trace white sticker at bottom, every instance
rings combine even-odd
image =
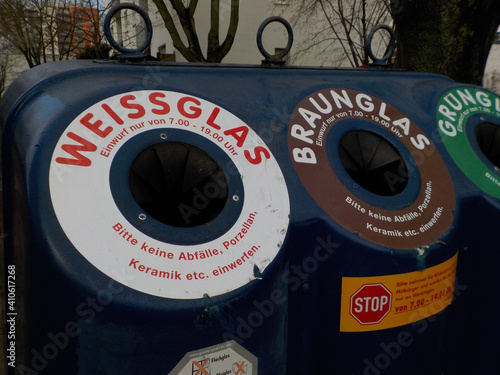
[[[208,101],[176,92],[144,90],[124,93],[102,100],[81,113],[69,125],[59,139],[51,159],[49,181],[50,195],[57,220],[71,243],[86,259],[106,275],[136,290],[165,298],[194,299],[223,294],[234,290],[258,278],[279,252],[288,229],[290,207],[287,187],[279,165],[268,147],[252,129],[232,113]],[[186,132],[186,143],[196,135],[215,145],[231,159],[241,176],[244,193],[244,201],[239,216],[228,230],[218,237],[207,242],[186,246],[161,241],[135,228],[124,216],[114,200],[110,184],[110,174],[112,163],[120,148],[133,138],[149,131],[160,129],[168,139],[169,130]]]
[[[230,341],[225,343],[194,351],[187,353],[174,369],[168,375],[191,375],[195,374],[204,375],[258,375],[258,359],[256,357],[234,341]]]

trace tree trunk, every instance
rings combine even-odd
[[[219,29],[219,11],[220,5],[219,0],[212,0],[211,13],[211,26],[208,38],[207,61],[218,63],[225,57],[232,47],[236,34],[239,21],[239,0],[231,0],[230,9],[230,21],[225,39],[220,45],[218,27]]]
[[[209,62],[216,63],[221,62],[224,57],[229,51],[234,41],[239,19],[239,0],[231,0],[230,9],[230,20],[226,36],[221,45],[220,40],[219,30],[220,22],[220,0],[210,0],[210,29],[207,37],[208,45],[206,58],[202,53],[197,32],[195,27],[194,14],[197,8],[198,0],[191,0],[186,4],[181,0],[169,0],[170,4],[177,15],[183,32],[188,42],[187,47],[183,42],[173,18],[166,4],[166,0],[153,0],[157,8],[172,39],[174,47],[190,62]]]
[[[500,23],[500,0],[393,0],[391,5],[395,24],[398,45],[397,56],[397,67],[413,71],[430,72],[446,75],[459,82],[481,85],[484,69],[490,48],[494,40],[496,31]]]

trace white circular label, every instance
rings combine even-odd
[[[192,299],[223,294],[234,290],[257,278],[278,254],[288,229],[290,208],[288,192],[280,167],[269,149],[256,133],[235,115],[208,101],[176,92],[143,90],[116,95],[93,105],[72,121],[58,141],[51,160],[49,181],[52,204],[59,223],[72,244],[85,258],[106,275],[136,290],[164,298]],[[120,148],[131,138],[153,129],[162,129],[167,137],[170,129],[185,130],[187,144],[192,133],[203,137],[219,147],[232,161],[242,177],[244,200],[239,218],[223,235],[208,242],[189,246],[163,242],[139,231],[126,219],[114,201],[110,185],[110,172],[113,160]]]

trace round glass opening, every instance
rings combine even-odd
[[[490,162],[494,164],[496,167],[500,168],[500,126],[490,123],[482,123],[477,126],[475,130],[475,134],[476,140],[480,149]]]
[[[182,142],[163,142],[144,149],[134,160],[129,171],[129,185],[133,196],[141,208],[149,215],[162,223],[176,227],[194,227],[208,223],[220,214],[225,207],[228,197],[228,184],[223,170],[213,158],[200,148]]]
[[[339,155],[344,169],[357,184],[372,193],[383,196],[394,196],[400,193],[406,188],[409,179],[407,166],[401,154],[389,141],[375,133],[367,131],[360,130],[346,133],[340,140],[339,149]]]

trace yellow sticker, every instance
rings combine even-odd
[[[343,277],[342,285],[340,332],[356,332],[380,330],[406,325],[426,318],[442,311],[452,302],[457,264],[457,255],[443,263],[421,271],[392,275],[369,277]]]

